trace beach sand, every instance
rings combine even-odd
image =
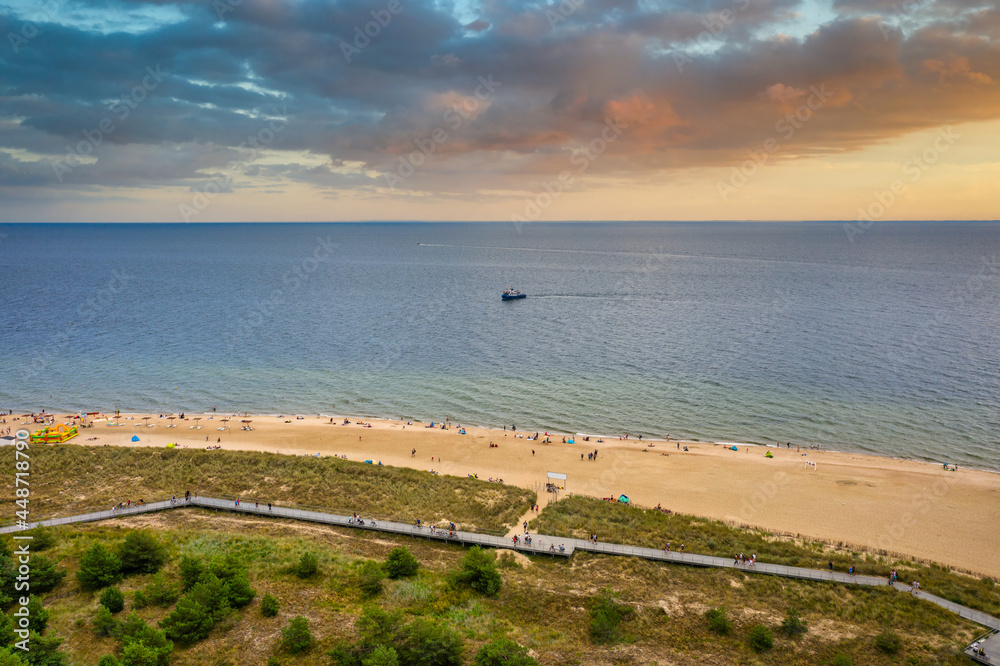
[[[629,496],[636,504],[759,527],[773,532],[897,553],[1000,578],[1000,474],[966,469],[946,472],[941,465],[854,454],[739,445],[737,451],[709,443],[683,443],[649,442],[605,437],[602,444],[576,437],[576,444],[562,444],[563,434],[553,435],[551,445],[516,437],[514,432],[469,428],[464,436],[453,423],[448,430],[425,428],[425,423],[363,419],[373,427],[360,427],[356,417],[345,427],[342,417],[316,417],[238,416],[224,424],[225,415],[190,415],[175,428],[166,428],[168,420],[153,414],[148,428],[139,413],[130,420],[123,414],[116,428],[99,421],[70,442],[75,444],[162,447],[171,441],[182,447],[202,449],[219,444],[225,449],[267,451],[288,454],[346,455],[350,461],[366,460],[459,476],[478,474],[479,479],[500,478],[506,483],[539,490],[539,503],[544,506],[552,496],[543,490],[547,471],[568,474],[566,492],[597,497]],[[242,417],[251,419],[253,431],[240,430]],[[586,454],[598,450],[596,462],[588,460]],[[816,462],[815,469],[807,468],[804,461]]]

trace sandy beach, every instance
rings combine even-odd
[[[544,505],[553,497],[543,489],[548,471],[568,474],[566,492],[597,497],[629,496],[636,504],[760,527],[770,531],[902,554],[1000,578],[1000,474],[960,468],[949,472],[940,465],[853,454],[787,448],[738,446],[737,450],[710,443],[621,440],[617,437],[563,444],[564,434],[551,434],[552,444],[526,439],[531,433],[469,428],[461,435],[457,423],[445,429],[425,427],[427,423],[363,419],[366,427],[356,418],[342,426],[343,417],[331,417],[192,415],[171,421],[156,414],[121,415],[115,428],[100,420],[71,440],[73,444],[164,447],[169,443],[192,449],[218,445],[226,449],[267,451],[293,455],[336,455],[459,476],[472,474],[539,491],[539,503]],[[243,430],[242,419],[250,419],[253,430]],[[8,416],[3,428],[18,426]],[[597,460],[587,459],[597,449]]]

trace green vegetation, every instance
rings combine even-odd
[[[329,653],[333,664],[340,666],[363,666],[376,663],[395,663],[422,666],[460,666],[463,662],[464,643],[457,632],[440,624],[424,618],[417,618],[407,624],[401,611],[388,612],[379,608],[369,607],[364,609],[356,624],[360,637],[356,644],[341,640]]]
[[[709,609],[705,614],[709,629],[715,633],[721,635],[728,635],[732,630],[732,622],[729,621],[725,607]]]
[[[902,642],[899,636],[888,627],[875,637],[874,642],[875,646],[882,652],[886,654],[893,655],[898,653],[902,646]]]
[[[80,561],[97,542],[112,550],[128,536],[127,521],[62,527],[49,557],[69,570],[71,577],[41,599],[49,616],[45,634],[72,664],[92,664],[111,654],[121,663],[157,663],[167,659],[175,665],[262,663],[273,657],[286,664],[392,664],[426,663],[593,664],[604,666],[625,661],[624,655],[641,654],[633,663],[796,663],[829,665],[838,653],[857,663],[887,664],[890,657],[875,646],[875,637],[886,628],[900,635],[899,663],[960,664],[955,649],[980,629],[941,609],[884,588],[870,589],[756,576],[736,571],[704,570],[578,552],[570,562],[541,556],[496,573],[501,582],[494,596],[485,596],[462,579],[470,573],[489,572],[494,553],[469,551],[453,545],[382,534],[376,538],[352,530],[225,515],[220,524],[205,521],[200,511],[159,514],[155,535],[167,548],[167,560],[158,573],[129,576],[119,584],[127,599],[150,588],[183,588],[184,574],[200,573],[176,603],[128,609],[129,617],[119,620],[97,602],[100,595],[74,583]],[[771,650],[757,653],[748,640],[751,627],[765,617],[776,627],[789,609],[797,609],[799,619],[813,629],[792,642],[779,630]],[[283,630],[296,615],[306,619],[313,648],[295,656],[283,648]],[[384,563],[403,546],[421,563],[414,577],[385,579]],[[611,643],[594,643],[590,634],[595,619],[622,614]],[[305,581],[287,573],[309,551],[322,563],[323,575]],[[707,627],[705,609],[725,607],[731,632],[719,635]],[[371,598],[357,585],[364,566],[378,574],[384,591]],[[281,610],[276,617],[264,614],[270,596]],[[262,598],[260,613],[251,601],[256,590]]]
[[[453,583],[458,586],[467,586],[484,595],[491,597],[497,597],[502,584],[502,579],[497,569],[495,553],[491,551],[487,551],[475,545],[470,549],[462,560],[460,570],[453,575]]]
[[[401,546],[393,549],[387,557],[383,567],[387,575],[391,579],[397,579],[405,577],[412,577],[416,575],[419,567],[418,561],[407,548]]]
[[[125,600],[124,594],[118,587],[107,587],[101,594],[99,600],[100,605],[108,609],[113,614],[124,610]]]
[[[307,619],[301,616],[297,616],[290,621],[289,626],[282,630],[282,648],[286,651],[292,654],[298,654],[307,652],[313,647],[313,638],[309,629],[309,624]]]
[[[764,652],[774,648],[774,640],[772,632],[764,624],[758,624],[750,628],[748,637],[750,646],[757,652]]]
[[[614,644],[621,640],[618,629],[621,622],[632,615],[633,609],[629,605],[620,603],[615,593],[609,589],[603,589],[598,597],[594,599],[590,612],[590,635],[591,641],[597,644]]]
[[[382,593],[384,587],[383,582],[385,575],[382,568],[375,561],[366,561],[361,564],[359,575],[359,588],[367,598],[371,598],[377,596]]]
[[[807,624],[801,619],[798,611],[794,609],[790,609],[786,615],[786,617],[782,623],[782,629],[786,636],[790,638],[796,638],[805,634],[808,630]]]
[[[42,446],[32,450],[33,464],[46,473],[32,479],[32,514],[41,517],[63,516],[104,509],[122,500],[165,498],[189,489],[203,495],[241,496],[246,499],[316,505],[348,515],[354,511],[412,522],[417,517],[428,523],[456,522],[461,529],[500,530],[514,524],[536,499],[534,491],[467,478],[431,475],[422,471],[371,465],[334,458],[303,457],[241,451],[218,451],[84,446],[69,444]],[[14,485],[8,485],[0,495],[0,502],[14,501]],[[13,449],[0,450],[0,463],[13,465]],[[93,479],[105,479],[104,484],[94,484]]]
[[[475,666],[538,666],[538,661],[528,655],[528,650],[509,638],[503,637],[494,640],[482,646],[476,655],[474,661]]]
[[[646,510],[617,503],[576,496],[570,496],[550,505],[530,524],[535,532],[565,537],[586,538],[599,527],[602,541],[657,548],[668,542],[685,542],[687,552],[731,558],[739,552],[756,553],[762,562],[823,569],[832,561],[837,570],[845,572],[854,565],[858,574],[886,576],[895,568],[901,580],[920,580],[921,589],[949,600],[1000,617],[1000,586],[988,578],[976,578],[952,572],[938,565],[923,565],[876,555],[833,549],[821,543],[779,539],[765,532],[732,527],[720,522],[682,514],[665,514],[654,509]]]
[[[268,593],[263,596],[261,603],[261,614],[265,617],[275,617],[279,611],[280,607],[278,599],[269,593]]]
[[[310,578],[316,574],[318,570],[318,560],[315,554],[311,552],[303,553],[299,561],[293,569],[293,573],[301,579],[306,579]]]
[[[981,629],[945,610],[892,590],[784,579],[731,570],[699,569],[578,552],[571,560],[508,554],[501,560],[492,552],[406,537],[192,509],[54,529],[42,565],[53,586],[39,595],[49,618],[32,644],[37,664],[204,664],[281,663],[308,665],[490,664],[749,663],[768,665],[791,663],[814,664],[964,663],[957,650]],[[297,458],[286,489],[283,479],[249,482],[257,477],[232,469],[219,470],[214,452],[147,452],[142,473],[128,450],[115,450],[135,478],[111,479],[109,488],[142,488],[132,496],[156,497],[148,484],[163,478],[163,467],[250,498],[262,488],[286,492],[316,487],[308,497],[327,497],[319,480],[342,477],[354,489],[382,480],[394,487],[373,490],[372,503],[398,507],[422,506],[425,500],[409,493],[433,492],[453,518],[483,510],[465,507],[478,492],[510,491],[500,486],[413,473],[414,485],[366,464],[338,467],[324,460]],[[701,552],[756,551],[765,562],[772,548],[781,556],[843,561],[818,544],[800,544],[713,523],[598,502],[581,518],[560,501],[541,515],[534,528],[548,520],[565,534],[599,525],[602,537],[660,546],[664,536]],[[953,594],[977,594],[988,604],[995,593],[990,581],[962,577],[930,566],[913,575],[926,590],[931,584],[954,585]],[[116,616],[98,602],[108,576],[132,603],[128,617]],[[0,590],[12,581],[9,541],[0,538]],[[56,475],[78,454],[54,452],[61,447],[41,447]],[[316,558],[318,574],[305,578],[288,574],[302,564],[305,552]],[[0,616],[0,638],[13,629],[9,614]],[[762,620],[772,645],[759,652]],[[514,495],[512,517],[526,506]],[[70,495],[83,487],[67,477]],[[131,574],[123,576],[122,562],[129,557]],[[86,456],[105,456],[105,452],[81,449]],[[39,495],[39,502],[71,503]],[[366,576],[380,591],[371,595]],[[251,604],[259,590],[260,612]],[[881,565],[874,558],[858,567]],[[495,505],[494,515],[510,507]],[[721,618],[721,633],[712,618]]]
[[[129,533],[118,547],[118,556],[121,562],[121,572],[126,575],[131,574],[143,574],[154,573],[159,570],[166,560],[166,550],[153,535],[146,531],[138,530]]]
[[[76,575],[78,583],[83,587],[89,589],[98,589],[112,585],[120,581],[122,577],[121,572],[121,561],[117,555],[100,543],[95,543],[81,559],[79,570]]]

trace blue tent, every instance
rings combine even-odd
[[[140,440],[141,439],[137,436],[132,436],[131,441],[134,442],[139,442]]]
[[[630,500],[629,499],[628,497],[624,495],[620,495],[618,502],[625,504],[628,504]]]

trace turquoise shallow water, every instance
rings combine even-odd
[[[453,420],[482,425],[610,434],[623,433],[762,443],[780,441],[1000,470],[1000,225],[964,223],[881,223],[850,242],[841,224],[533,224],[413,224],[334,225],[6,225],[0,228],[0,337],[0,407],[17,410],[114,409],[145,411],[243,410],[270,413],[329,413]],[[524,301],[501,302],[499,292],[510,284],[530,294]]]

